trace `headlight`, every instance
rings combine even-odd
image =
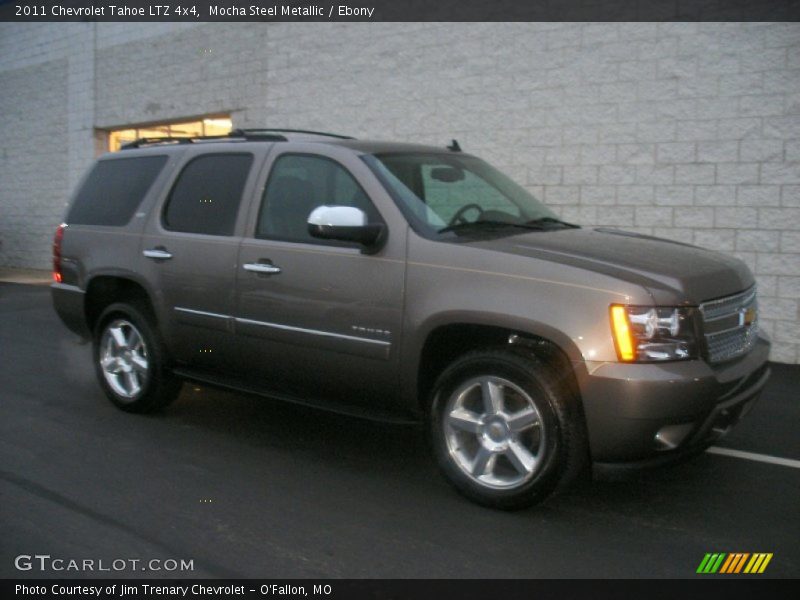
[[[622,362],[653,362],[697,358],[697,342],[695,328],[694,309],[689,307],[655,307],[612,305],[610,309],[611,326],[618,356]]]

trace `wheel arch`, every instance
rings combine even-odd
[[[137,302],[143,305],[148,311],[155,325],[158,321],[152,297],[146,283],[133,273],[113,271],[95,274],[87,281],[84,300],[84,313],[87,326],[89,331],[93,331],[101,314],[106,307],[116,302]]]
[[[571,387],[577,399],[581,402],[579,381],[586,373],[586,367],[579,349],[566,334],[548,325],[532,321],[521,321],[509,315],[462,313],[458,312],[440,316],[430,320],[421,327],[407,365],[406,376],[410,382],[407,392],[413,396],[414,408],[422,415],[427,414],[433,385],[440,372],[456,358],[468,352],[485,347],[509,346],[521,352],[527,352],[555,366],[564,377],[565,383]]]

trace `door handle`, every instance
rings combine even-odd
[[[248,263],[243,265],[243,268],[248,271],[264,274],[277,274],[281,272],[281,268],[277,266],[271,264],[265,263]]]
[[[173,255],[165,249],[161,248],[154,248],[152,249],[144,250],[143,255],[148,258],[166,260],[171,259]]]

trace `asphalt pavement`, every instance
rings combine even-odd
[[[775,554],[762,577],[800,577],[800,468],[715,454],[615,481],[597,481],[574,488],[530,510],[509,513],[481,508],[458,496],[438,474],[418,427],[378,424],[188,384],[177,401],[163,413],[150,416],[128,415],[113,407],[96,384],[88,345],[82,344],[59,321],[51,306],[48,286],[0,283],[0,577],[95,576],[313,578],[391,578],[692,577],[707,552],[767,552]],[[774,365],[773,378],[755,409],[719,446],[758,454],[800,461],[800,366]],[[115,560],[141,560],[133,570],[102,572],[18,570],[16,557],[38,554],[65,561],[90,559],[107,567]],[[169,559],[193,561],[193,571],[163,571]],[[161,560],[162,570],[138,572],[151,559]]]

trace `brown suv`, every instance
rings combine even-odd
[[[55,239],[53,299],[57,312],[70,329],[92,340],[98,380],[113,403],[131,413],[157,410],[176,398],[185,379],[256,393],[369,418],[428,422],[434,452],[444,473],[459,490],[482,504],[511,508],[535,503],[590,465],[639,465],[664,462],[699,451],[729,429],[752,405],[767,380],[769,343],[758,331],[754,277],[740,260],[689,245],[616,230],[586,229],[561,221],[527,191],[478,158],[461,152],[456,142],[448,148],[356,140],[328,134],[282,130],[239,130],[222,139],[146,139],[99,159],[81,183]]]

